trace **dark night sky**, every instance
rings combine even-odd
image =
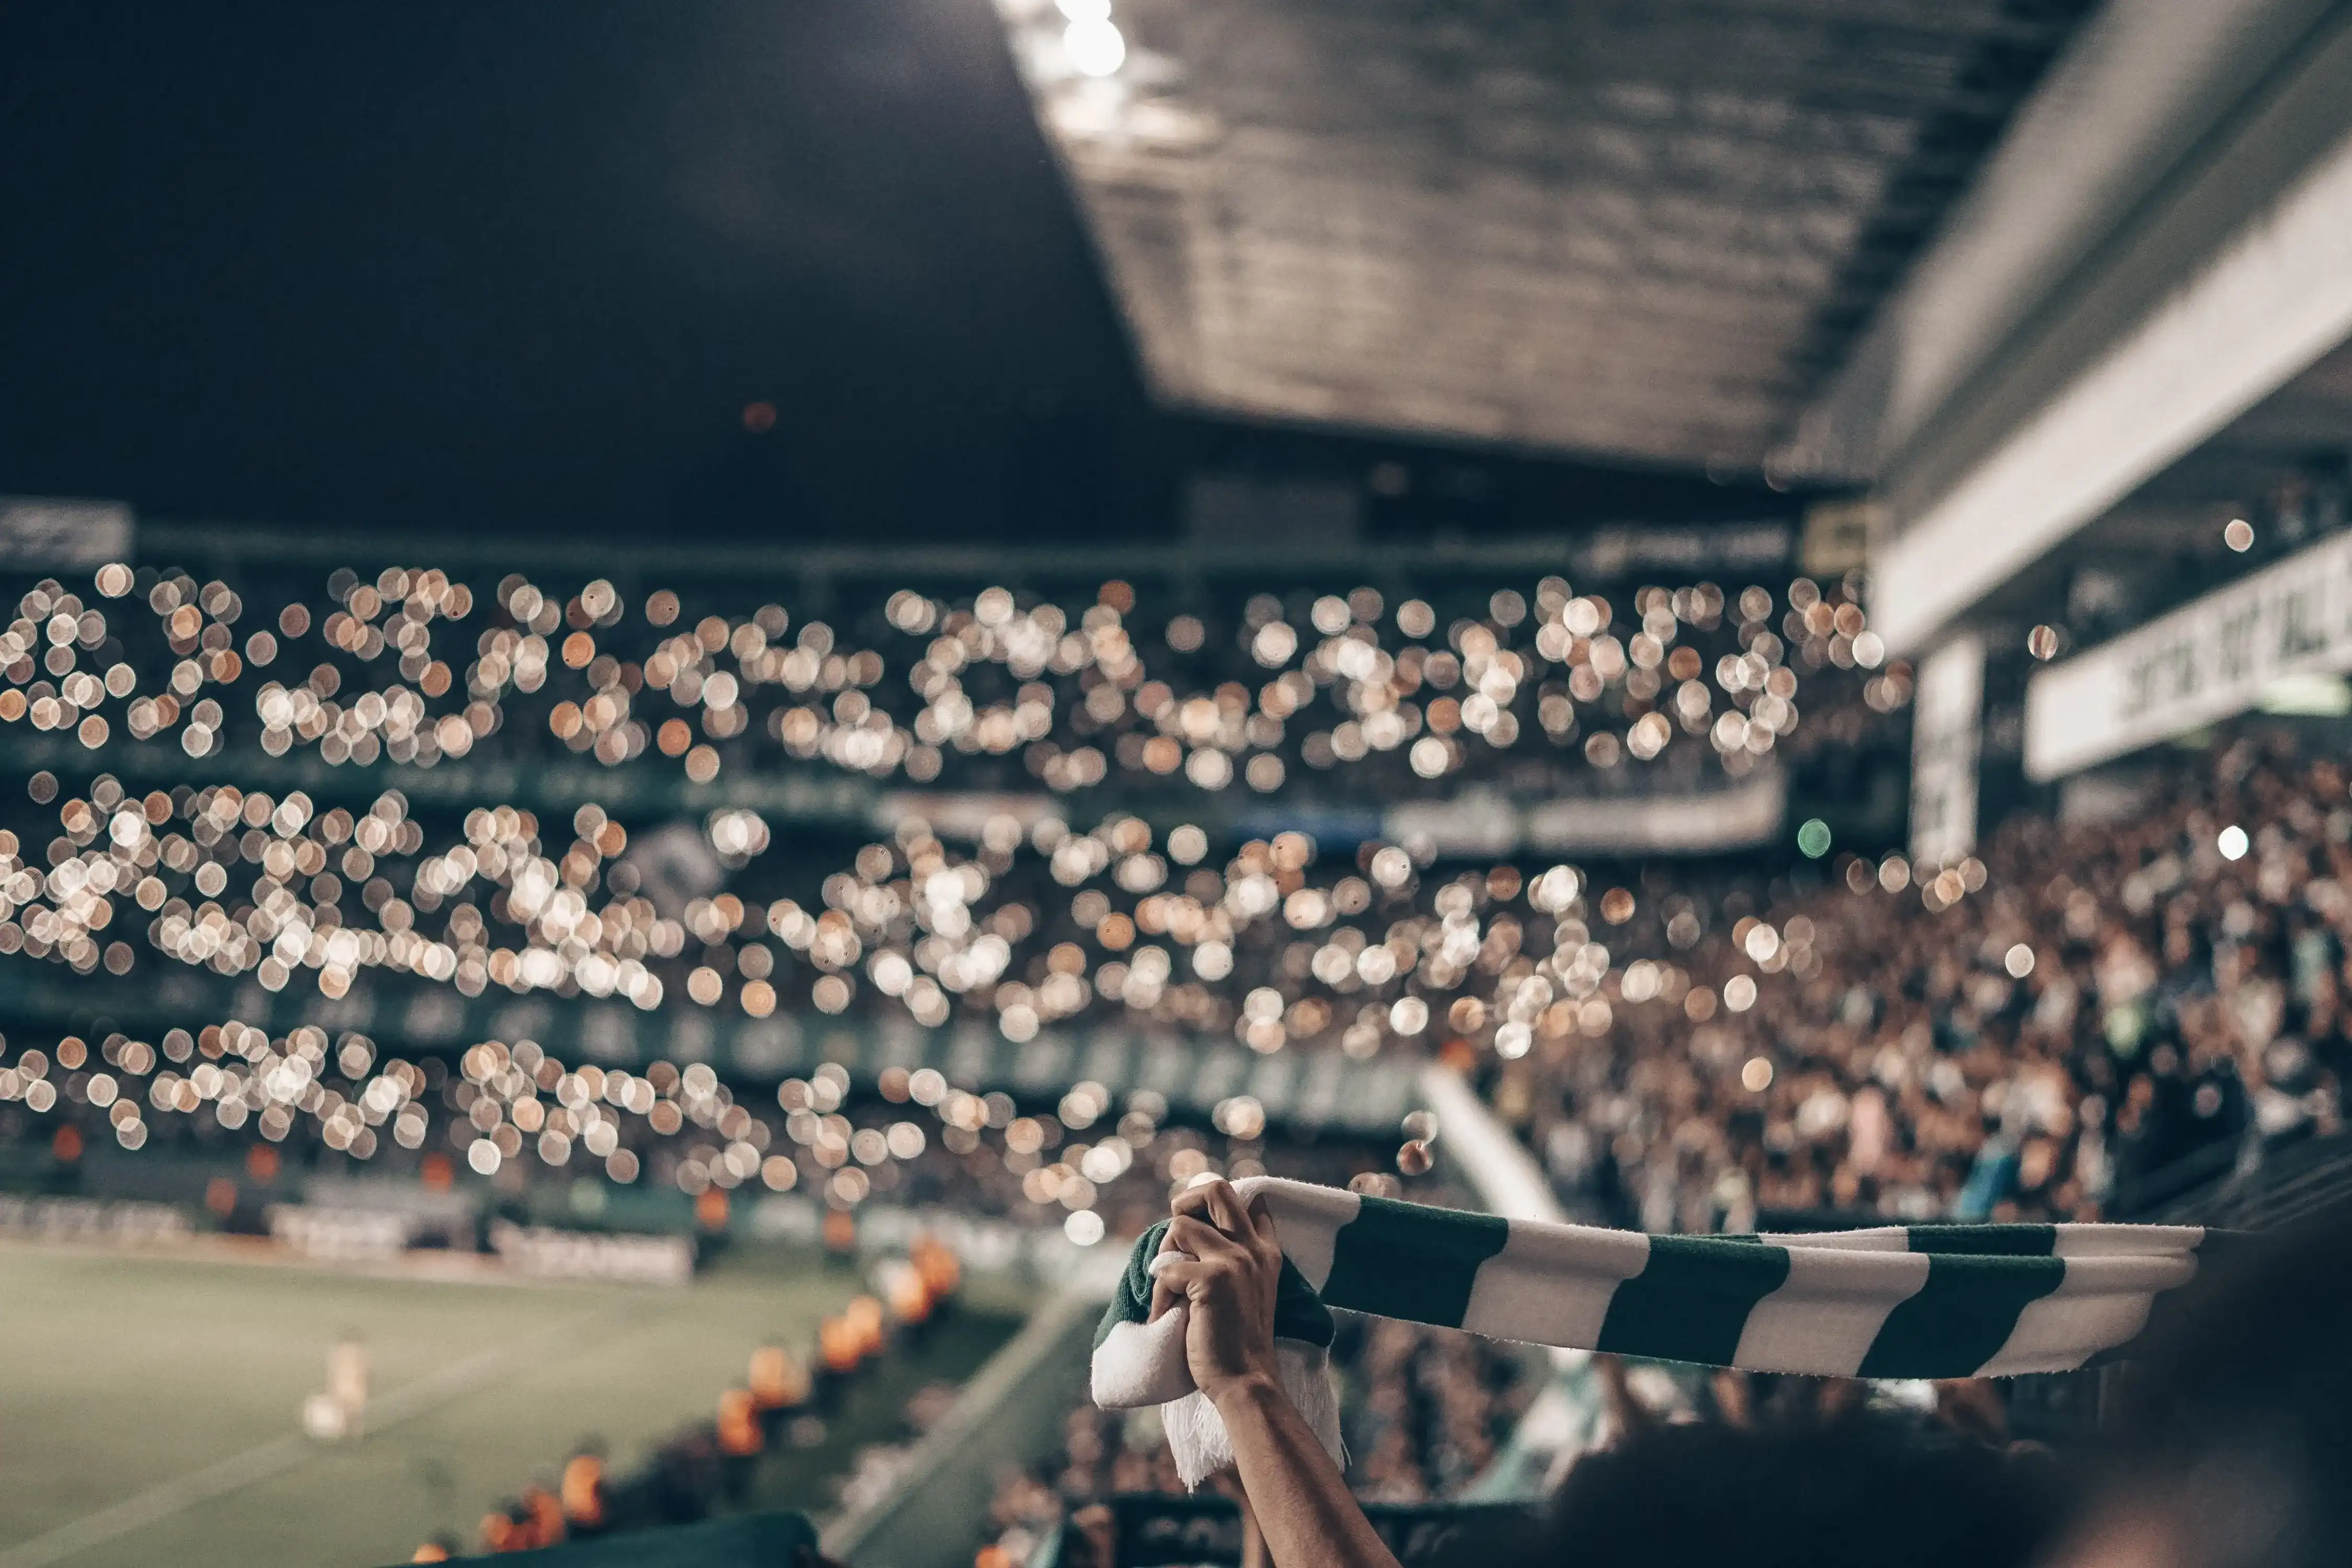
[[[1032,119],[987,0],[412,0],[372,5],[181,4],[0,6],[0,490],[121,496],[150,514],[327,524],[626,533],[651,527],[730,537],[1053,537],[1111,526],[1158,533],[1178,474],[1199,462],[1354,464],[1390,446],[1265,434],[1154,414],[1062,179]],[[1559,510],[1741,511],[1762,498],[1685,482],[1496,459],[1555,526]],[[759,399],[781,412],[774,433],[747,435],[741,410]]]

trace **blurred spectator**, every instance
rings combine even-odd
[[[2352,1292],[2352,1212],[2339,1203],[2333,1211],[2266,1238],[2196,1282],[2177,1318],[2155,1335],[2147,1366],[2127,1369],[2106,1483],[2056,1563],[2063,1568],[2314,1568],[2352,1561],[2352,1494],[2343,1483],[2352,1461],[2352,1347],[2347,1347],[2342,1304]]]
[[[1743,1425],[1721,1420],[1643,1425],[1612,1447],[1586,1456],[1571,1468],[1536,1541],[1512,1555],[1526,1563],[1573,1563],[1591,1568],[1717,1568],[1725,1563],[1830,1568],[1901,1562],[1933,1568],[2025,1568],[2053,1534],[2062,1493],[2058,1476],[2035,1455],[2010,1456],[1918,1416],[1854,1406],[1826,1415],[1767,1418]]]

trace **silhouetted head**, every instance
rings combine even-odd
[[[2069,1568],[2327,1568],[2352,1562],[2352,1208],[2341,1208],[2231,1256],[2183,1294],[2178,1317],[2151,1336],[2147,1357],[2125,1382],[2104,1483],[2054,1562]]]

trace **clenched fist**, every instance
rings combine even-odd
[[[1185,1343],[1189,1369],[1196,1387],[1214,1400],[1226,1389],[1256,1377],[1276,1376],[1274,1328],[1277,1289],[1283,1263],[1273,1221],[1261,1205],[1245,1207],[1231,1184],[1220,1179],[1189,1189],[1173,1204],[1173,1215],[1153,1267],[1154,1289],[1151,1314],[1155,1319],[1180,1299],[1190,1305]]]

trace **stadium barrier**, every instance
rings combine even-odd
[[[918,1237],[928,1237],[946,1246],[976,1272],[1009,1275],[1058,1288],[1090,1268],[1093,1254],[1068,1239],[1059,1226],[1039,1229],[940,1205],[907,1205],[871,1199],[857,1209],[854,1248],[862,1257],[902,1251]],[[814,1246],[824,1245],[824,1221],[833,1211],[812,1196],[794,1193],[765,1195],[743,1207],[740,1234],[760,1240]]]
[[[457,1563],[495,1563],[528,1568],[792,1568],[799,1554],[815,1545],[815,1532],[805,1517],[792,1511],[726,1518],[682,1526],[654,1529],[516,1552],[445,1560]]]
[[[1224,1496],[1204,1495],[1129,1494],[1114,1498],[1105,1506],[1108,1518],[1094,1531],[1066,1525],[1048,1537],[1030,1568],[1177,1568],[1181,1565],[1239,1563],[1243,1559],[1243,1523],[1237,1504]],[[1485,1537],[1499,1536],[1530,1518],[1531,1509],[1526,1502],[1455,1502],[1427,1504],[1367,1504],[1364,1510],[1374,1530],[1405,1567],[1458,1560],[1466,1546]]]
[[[186,1215],[172,1205],[149,1202],[68,1197],[31,1197],[0,1196],[0,1235],[56,1242],[141,1246],[177,1242],[193,1233]]]
[[[460,1250],[473,1250],[478,1228],[478,1197],[463,1192],[432,1190],[406,1178],[374,1175],[339,1175],[313,1173],[301,1184],[302,1203],[315,1209],[351,1210],[399,1216],[404,1225],[409,1247],[434,1246]],[[205,1164],[198,1168],[208,1178],[215,1169]]]
[[[283,1204],[268,1205],[263,1215],[273,1241],[302,1257],[328,1262],[371,1262],[395,1259],[412,1245],[413,1228],[407,1216],[397,1213],[355,1208]]]
[[[695,1266],[694,1243],[683,1237],[604,1234],[520,1226],[499,1220],[489,1226],[490,1246],[509,1269],[529,1277],[683,1286],[691,1279]]]

